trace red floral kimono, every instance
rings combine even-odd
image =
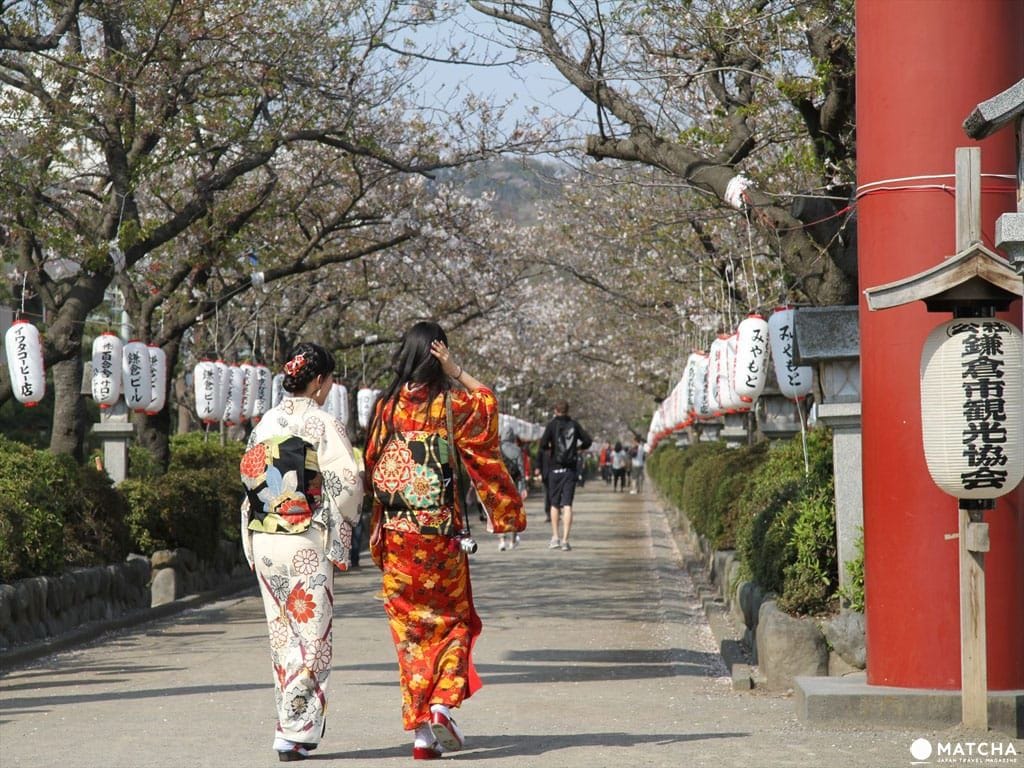
[[[455,709],[482,685],[471,660],[472,646],[483,627],[473,605],[468,559],[452,538],[409,531],[402,523],[384,525],[383,597],[399,661],[404,726],[408,731],[429,720],[431,704],[443,704]],[[525,530],[526,522],[522,501],[500,455],[497,422],[497,401],[490,389],[482,388],[472,392],[452,390],[447,394],[451,401],[456,449],[488,515],[488,529],[500,533]],[[378,404],[376,417],[383,433],[390,418],[398,431],[435,430],[447,436],[444,396],[426,403],[426,388],[402,388],[395,403]],[[372,478],[374,467],[388,436],[385,432],[369,443],[364,457],[367,478]],[[382,513],[375,498],[375,515]],[[458,491],[464,497],[466,488]]]

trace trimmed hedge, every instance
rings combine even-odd
[[[128,521],[137,550],[148,555],[158,550],[185,547],[194,551],[202,559],[213,560],[219,539],[240,542],[240,506],[242,494],[238,466],[245,448],[242,443],[231,441],[222,447],[217,440],[207,442],[202,432],[173,436],[170,442],[171,456],[167,472],[155,480],[145,477],[127,479],[119,486],[129,506]]]
[[[206,443],[199,433],[172,437],[170,469],[162,476],[146,450],[132,445],[130,456],[132,474],[116,489],[106,474],[94,468],[91,462],[79,467],[69,456],[58,456],[0,436],[0,581],[6,582],[31,576],[60,574],[65,568],[121,562],[132,551],[148,555],[159,549],[188,547],[204,560],[216,559],[219,540],[240,541],[239,510],[242,495],[237,466],[245,447],[240,443]]]
[[[128,531],[124,523],[125,509],[123,500],[105,475],[89,466],[78,466],[70,456],[60,456],[0,437],[0,581],[10,581],[31,576],[59,574],[66,568],[122,561],[129,551]]]
[[[735,548],[746,574],[768,591],[779,595],[779,606],[792,613],[815,613],[830,609],[836,598],[838,566],[836,548],[831,431],[821,426],[807,433],[807,465],[805,469],[802,437],[728,450],[723,444],[702,443],[684,448],[663,442],[649,459],[649,472],[659,489],[716,549]]]

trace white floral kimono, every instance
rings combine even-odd
[[[250,436],[249,449],[274,437],[300,437],[315,448],[322,482],[321,503],[314,508],[310,527],[299,533],[269,533],[253,530],[248,498],[242,503],[241,518],[243,546],[247,560],[257,574],[264,603],[271,647],[278,718],[275,736],[309,746],[319,744],[325,726],[326,686],[332,661],[333,565],[344,571],[348,569],[353,528],[358,519],[363,492],[357,464],[344,426],[309,398],[286,396],[280,404],[266,413]]]

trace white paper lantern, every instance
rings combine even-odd
[[[725,336],[718,336],[710,346],[708,356],[708,365],[706,373],[706,391],[707,406],[712,415],[719,415],[723,412],[722,397],[718,383],[724,378],[724,358]]]
[[[166,403],[167,385],[167,364],[166,353],[159,347],[155,345],[148,345],[150,364],[151,398],[145,409],[146,415],[154,415],[163,409]]]
[[[923,349],[920,371],[923,444],[929,472],[940,489],[959,499],[992,499],[1013,491],[1024,476],[1024,347],[1020,330],[1008,323],[994,318],[958,318],[940,325],[929,334]]]
[[[46,392],[42,345],[38,329],[27,321],[17,319],[5,333],[5,352],[11,379],[13,393],[16,399],[27,407],[33,407],[42,400]]]
[[[285,395],[283,387],[284,373],[278,373],[273,377],[272,382],[271,402],[273,407],[279,405]]]
[[[116,403],[120,397],[122,388],[122,375],[123,343],[117,335],[108,332],[102,334],[95,339],[92,346],[91,374],[91,393],[94,400],[102,409],[107,409]]]
[[[683,408],[686,414],[686,420],[693,418],[696,414],[696,406],[698,389],[697,372],[698,363],[703,354],[695,352],[689,355],[683,374]]]
[[[712,417],[714,413],[708,385],[708,372],[710,364],[709,357],[702,354],[697,362],[695,373],[695,397],[694,401],[696,417],[706,419]]]
[[[243,374],[242,408],[240,417],[243,422],[252,418],[255,412],[255,402],[257,382],[257,376],[256,367],[250,363],[243,363],[239,367]]]
[[[122,383],[126,405],[130,409],[139,412],[143,412],[152,399],[152,388],[150,358],[148,346],[140,340],[132,340],[124,345],[122,357]]]
[[[378,390],[363,387],[357,391],[357,416],[359,426],[364,429],[368,428],[373,414],[373,410]]]
[[[208,424],[219,420],[223,412],[223,404],[220,399],[220,391],[219,370],[213,361],[203,360],[196,364],[193,375],[193,382],[197,416],[204,423]]]
[[[768,321],[771,352],[779,388],[784,396],[791,399],[801,399],[810,393],[813,381],[813,369],[809,366],[798,366],[793,362],[794,322],[795,310],[791,307],[780,307],[773,312]]]
[[[336,418],[344,425],[348,426],[350,418],[350,412],[349,395],[347,387],[342,384],[336,383],[332,386],[337,398],[337,406],[338,412]]]
[[[231,387],[232,380],[231,367],[222,360],[217,360],[214,364],[217,370],[218,390],[218,397],[217,404],[218,408],[216,418],[217,421],[224,421],[224,414],[228,404],[228,398]]]
[[[243,410],[245,382],[245,373],[239,365],[228,365],[228,385],[227,394],[222,421],[228,425],[236,425],[241,423],[243,418]]]
[[[752,402],[760,396],[764,389],[767,378],[769,359],[769,334],[768,323],[759,314],[751,314],[739,324],[737,331],[736,355],[733,373],[733,386],[738,395],[746,402]]]
[[[331,389],[326,398],[322,407],[333,419],[338,419],[340,410],[340,394],[337,389],[338,384],[332,384]]]
[[[253,400],[253,412],[251,417],[254,422],[259,420],[268,411],[271,406],[271,398],[272,376],[271,371],[264,364],[255,366],[256,376],[255,394]]]

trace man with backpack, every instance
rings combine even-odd
[[[549,548],[570,551],[569,537],[572,523],[572,507],[577,477],[577,462],[580,452],[590,447],[593,438],[570,416],[568,403],[563,400],[555,404],[555,416],[548,424],[539,444],[540,452],[550,452],[548,476],[552,533]],[[562,535],[559,537],[559,520],[562,516]]]

